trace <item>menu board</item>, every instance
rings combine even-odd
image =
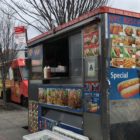
[[[40,104],[41,103],[46,103],[44,104],[59,106],[64,107],[68,107],[72,109],[81,109],[82,105],[82,91],[81,89],[71,88],[57,88],[53,87],[49,88],[49,87],[47,88],[39,88],[38,95]]]
[[[109,30],[110,37],[111,55],[111,66],[117,68],[133,68],[140,67],[140,20],[135,18],[116,15],[111,14],[109,17]]]
[[[83,33],[84,48],[84,56],[87,57],[94,56],[98,56],[99,54],[99,34],[98,25],[96,24],[94,25],[90,25],[84,28]]]

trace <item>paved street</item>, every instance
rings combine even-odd
[[[8,109],[5,109],[1,103],[0,101],[0,140],[22,140],[22,136],[28,134],[28,133],[27,129],[22,128],[26,126],[27,126],[28,122],[28,118],[27,117],[28,113],[27,109],[24,108],[17,105],[12,104],[8,105]]]

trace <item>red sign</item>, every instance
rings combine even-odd
[[[19,27],[14,27],[14,30],[16,34],[20,33],[24,33],[26,30],[24,26],[17,26]]]
[[[19,27],[14,27],[15,36],[15,40],[16,44],[21,45],[26,45],[26,28],[23,26],[17,26]]]

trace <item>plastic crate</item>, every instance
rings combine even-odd
[[[39,132],[38,132],[23,136],[23,140],[74,140],[70,138],[56,133],[49,130],[44,130]]]

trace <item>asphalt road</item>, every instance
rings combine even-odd
[[[24,127],[28,125],[28,111],[27,109],[22,107],[18,105],[16,105],[12,103],[8,104],[8,108],[7,106],[6,109],[0,100],[0,140],[22,140],[22,136],[26,135],[27,133],[28,135],[28,130],[22,127]]]

